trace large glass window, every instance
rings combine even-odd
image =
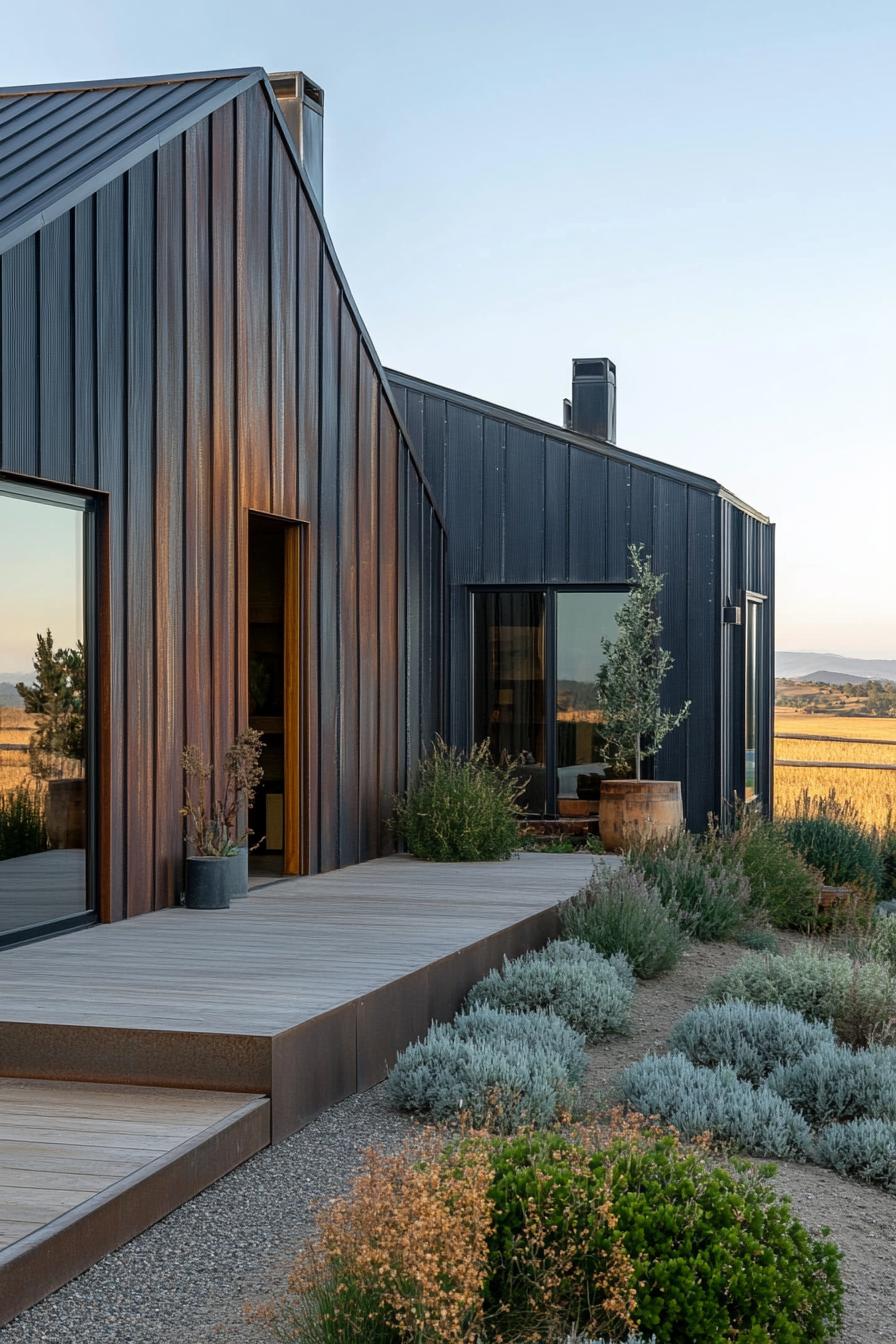
[[[0,735],[0,940],[40,931],[40,927],[85,914],[91,904],[87,857],[89,808],[88,697],[88,644],[85,607],[90,517],[85,502],[48,492],[17,489],[0,482]]]
[[[506,590],[476,593],[475,598],[475,648],[474,657],[475,739],[489,741],[495,758],[519,758],[521,775],[526,787],[523,804],[530,813],[545,812],[547,770],[545,720],[545,595],[540,592]]]
[[[588,809],[598,799],[600,778],[606,773],[599,714],[595,706],[595,678],[604,661],[603,639],[614,640],[618,628],[615,618],[626,598],[626,593],[603,591],[558,591],[556,596],[556,690],[557,778],[558,809],[561,813]]]
[[[626,591],[549,589],[539,591],[505,589],[474,593],[474,739],[489,741],[494,757],[504,756],[520,760],[520,773],[526,787],[522,801],[528,813],[586,814],[596,812],[600,780],[607,771],[595,698],[595,677],[603,662],[603,638],[614,639],[617,629],[615,617],[626,597]]]
[[[748,597],[745,604],[745,765],[744,796],[746,801],[751,801],[758,796],[760,788],[758,775],[760,719],[760,671],[761,621],[762,602]]]

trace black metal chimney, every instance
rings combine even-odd
[[[573,360],[572,394],[570,428],[579,433],[614,443],[616,434],[616,368],[613,362],[605,358],[581,358]]]
[[[269,80],[293,137],[318,204],[323,208],[323,122],[324,100],[323,90],[300,71],[271,74]]]

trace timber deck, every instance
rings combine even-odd
[[[6,1321],[174,1209],[269,1143],[271,1106],[265,1097],[223,1092],[0,1079],[0,1322]]]
[[[506,863],[438,865],[395,856],[312,878],[288,879],[257,889],[222,913],[168,909],[111,925],[101,925],[0,952],[0,1211],[0,1322],[29,1305],[187,1199],[259,1148],[288,1136],[328,1106],[382,1080],[399,1049],[425,1032],[431,1021],[451,1018],[470,986],[501,959],[541,945],[558,931],[559,907],[576,893],[593,871],[593,856],[524,853]]]

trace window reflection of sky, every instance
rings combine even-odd
[[[83,637],[83,513],[77,510],[39,502],[0,492],[0,668],[0,673],[23,675],[30,671],[37,632],[51,628],[57,646],[70,646]]]

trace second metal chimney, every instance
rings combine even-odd
[[[616,366],[610,359],[602,358],[581,358],[573,360],[572,397],[569,427],[579,433],[614,443],[616,435]]]
[[[293,137],[318,204],[323,208],[323,122],[324,100],[323,90],[300,71],[271,74],[269,80]]]

